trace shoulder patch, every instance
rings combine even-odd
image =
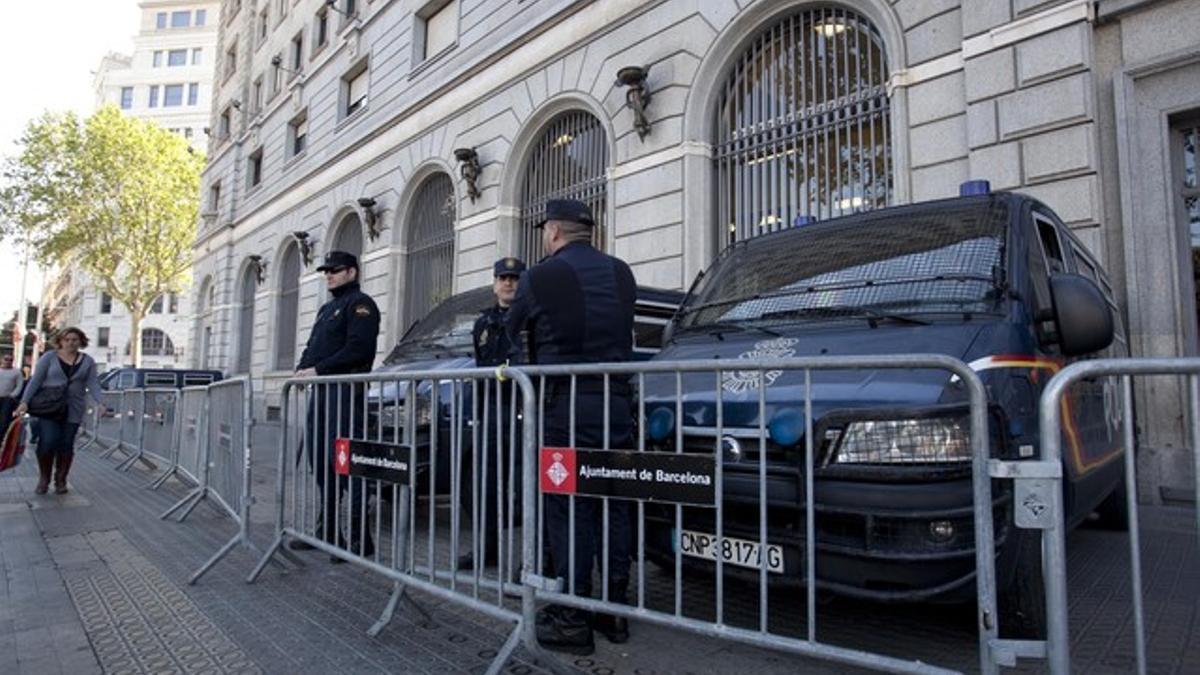
[[[356,305],[353,309],[355,316],[362,317],[368,317],[372,315],[372,310],[368,304],[363,303]]]

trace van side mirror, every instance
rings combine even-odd
[[[1110,308],[1100,288],[1088,278],[1077,274],[1060,273],[1052,275],[1049,280],[1051,298],[1059,345],[1064,355],[1074,356],[1092,353],[1107,348],[1114,340],[1114,322]]]

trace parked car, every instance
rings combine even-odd
[[[860,213],[737,242],[726,249],[697,282],[680,309],[657,360],[907,354],[948,355],[969,364],[987,385],[992,456],[1013,460],[1039,456],[1038,398],[1048,379],[1063,366],[1081,358],[1128,355],[1126,338],[1109,280],[1098,262],[1047,205],[1022,194],[994,192]],[[824,590],[883,601],[974,599],[975,550],[967,394],[961,381],[937,370],[862,369],[811,372],[815,497],[816,584]],[[647,555],[672,568],[678,546],[688,567],[713,573],[715,555],[722,555],[727,573],[758,580],[758,560],[766,559],[773,584],[805,583],[804,372],[745,373],[730,369],[722,379],[722,438],[717,439],[714,376],[684,375],[682,419],[677,419],[674,377],[648,378],[643,394],[649,440],[655,450],[676,451],[676,425],[682,425],[683,452],[713,454],[720,446],[724,486],[724,551],[715,553],[714,509],[685,508],[678,532],[673,508],[647,504]],[[1063,483],[1067,526],[1075,526],[1097,509],[1104,524],[1125,528],[1120,405],[1115,381],[1094,381],[1075,388],[1069,394]],[[1014,527],[1011,481],[1002,481],[993,494],[1001,627],[1016,636],[1044,631],[1039,533]],[[760,550],[759,425],[766,427],[767,550]]]
[[[107,371],[100,376],[101,389],[116,390],[151,388],[180,388],[188,386],[206,385],[223,379],[222,372],[214,370],[137,368],[126,366]]]
[[[440,303],[408,330],[375,372],[452,371],[474,367],[472,328],[480,313],[495,303],[492,287],[488,286],[458,294]],[[415,445],[418,455],[417,465],[420,473],[428,469],[434,381],[426,380],[417,385],[417,411],[409,412],[406,406],[407,390],[405,385],[385,384],[366,391],[369,437]],[[650,359],[661,346],[663,333],[685,294],[679,291],[638,286],[634,332],[634,356],[638,359]],[[451,383],[438,382],[439,403],[437,488],[440,493],[449,491],[449,435],[451,420]],[[405,436],[405,428],[410,417],[418,423],[412,436]],[[471,406],[470,394],[467,390],[462,405],[469,419]],[[468,450],[471,439],[468,432],[464,441]]]

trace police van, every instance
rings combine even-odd
[[[1126,337],[1108,278],[1100,265],[1051,209],[1031,197],[974,186],[957,198],[888,208],[800,226],[738,242],[727,248],[691,288],[656,360],[915,354],[948,355],[976,370],[988,390],[992,455],[1009,459],[1038,457],[1038,396],[1053,374],[1075,359],[1127,355]],[[969,425],[965,386],[943,370],[864,370],[812,371],[817,587],[839,594],[882,601],[963,601],[973,599],[975,562]],[[647,507],[647,556],[673,569],[677,550],[688,567],[711,571],[720,555],[727,573],[756,580],[761,559],[775,583],[804,583],[805,385],[803,372],[741,373],[731,368],[718,385],[712,375],[683,377],[682,419],[676,419],[675,378],[647,379],[643,427],[653,450],[676,452],[677,425],[682,425],[683,452],[722,453],[724,542],[716,546],[713,509],[685,508],[677,530],[674,507]],[[1114,528],[1125,528],[1119,396],[1113,382],[1100,380],[1072,388],[1065,404],[1064,483],[1068,527],[1092,516]],[[1011,482],[997,483],[994,498],[1001,626],[1016,637],[1043,631],[1041,568],[1037,532],[1014,528]],[[760,550],[759,461],[767,463],[767,550]],[[765,457],[760,456],[759,425],[768,429]],[[717,400],[722,404],[722,438],[716,439]],[[767,419],[759,420],[760,395]]]

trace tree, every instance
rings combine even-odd
[[[74,114],[48,113],[30,122],[19,142],[20,153],[5,160],[4,186],[0,193],[0,237],[16,238],[33,249],[40,261],[77,266],[93,280],[97,288],[125,306],[130,314],[133,339],[133,364],[141,364],[141,323],[156,297],[168,292],[181,292],[189,274],[199,206],[200,173],[205,160],[180,137],[154,124],[122,115],[114,106],[105,106],[84,121]]]

